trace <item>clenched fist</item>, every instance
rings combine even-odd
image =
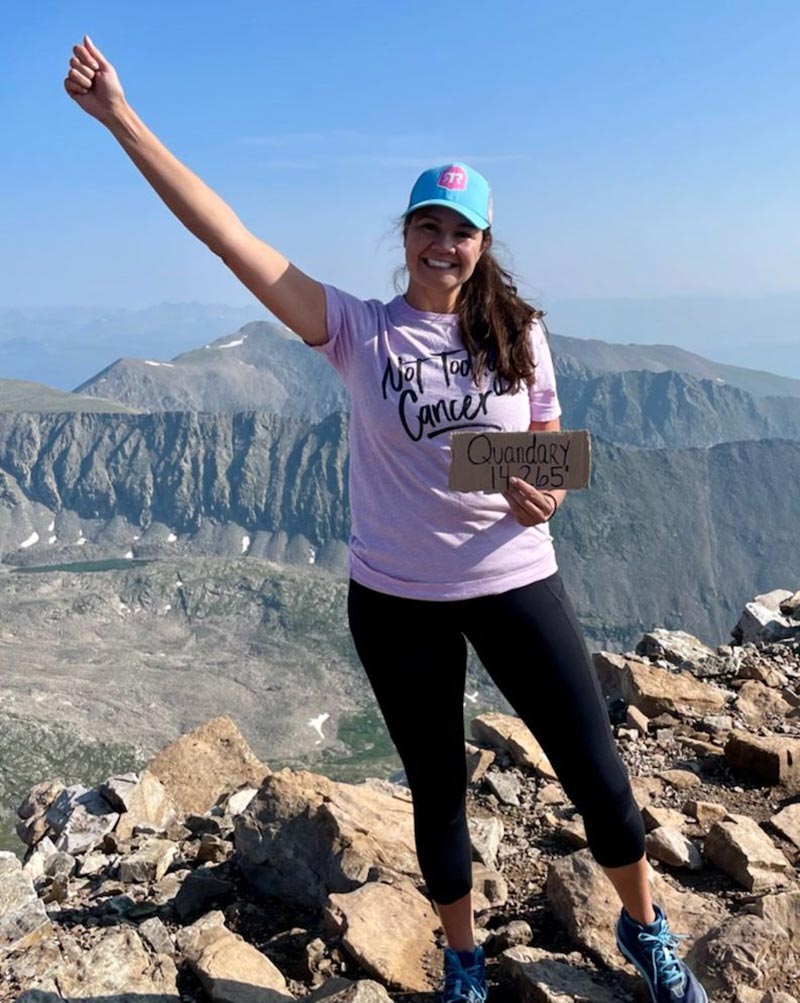
[[[104,123],[109,122],[115,111],[125,105],[125,96],[115,69],[94,44],[88,36],[84,36],[84,42],[74,46],[68,74],[64,81],[65,90],[86,113]]]

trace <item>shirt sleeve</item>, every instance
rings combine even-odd
[[[535,365],[534,381],[529,390],[531,421],[548,421],[558,417],[563,413],[558,399],[554,366],[543,323],[538,320],[533,321],[531,329],[533,356]]]
[[[374,301],[364,301],[331,285],[323,285],[326,302],[326,319],[328,339],[324,344],[310,346],[328,359],[347,385],[356,350],[375,330],[377,318]]]

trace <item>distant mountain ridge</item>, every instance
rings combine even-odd
[[[798,397],[756,397],[716,376],[700,376],[663,368],[665,361],[685,364],[704,374],[729,373],[731,369],[667,346],[653,357],[648,346],[620,346],[551,336],[565,427],[584,427],[611,441],[642,448],[709,445],[724,441],[773,437],[800,438],[800,382],[773,377],[776,386],[797,383]],[[75,389],[84,396],[103,395],[140,410],[242,411],[252,409],[315,420],[350,406],[344,386],[328,362],[287,331],[272,324],[252,322],[239,331],[166,362],[154,360],[119,360]],[[761,374],[744,372],[743,382],[758,383]]]
[[[699,379],[709,379],[742,389],[754,396],[775,396],[800,397],[800,380],[782,376],[769,372],[722,364],[671,345],[622,344],[551,334],[552,351],[559,358],[572,358],[595,372],[617,372],[625,370],[642,370],[656,372],[671,370],[693,376]]]
[[[349,526],[347,416],[336,412],[317,424],[259,413],[219,414],[164,413],[160,414],[0,415],[0,554],[6,563],[27,565],[121,557],[165,557],[177,554],[250,555],[299,564],[317,563],[344,574]],[[633,450],[594,438],[591,491],[574,492],[554,526],[559,558],[590,636],[604,645],[622,645],[651,625],[682,626],[715,643],[752,591],[795,582],[799,563],[796,492],[785,488],[800,482],[800,442],[783,440],[723,443],[710,448]]]
[[[0,378],[0,412],[80,412],[137,413],[140,409],[115,401],[92,395],[82,395],[61,390],[38,383]]]

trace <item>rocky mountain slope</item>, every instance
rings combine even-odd
[[[667,370],[662,372],[632,371],[599,374],[561,362],[557,366],[559,396],[563,411],[562,426],[568,428],[589,428],[593,434],[618,444],[641,448],[671,448],[699,447],[740,440],[775,438],[800,440],[800,398],[754,396],[736,387]]]
[[[13,854],[0,854],[0,885],[6,889],[0,920],[0,999],[29,1002],[135,993],[160,1002],[241,1003],[259,996],[280,1003],[291,999],[431,1003],[441,978],[442,929],[415,859],[411,798],[401,773],[348,785],[302,769],[274,769],[255,755],[231,719],[218,716],[156,753],[140,772],[111,776],[93,789],[49,778],[36,785],[19,804],[17,833],[26,849],[24,864]],[[666,909],[674,931],[690,937],[680,948],[716,1003],[795,1003],[800,966],[800,591],[765,594],[747,605],[734,630],[736,643],[711,649],[684,632],[651,631],[625,656],[601,652],[594,656],[610,716],[645,824],[654,899]],[[620,904],[587,847],[582,825],[536,741],[518,718],[492,712],[471,717],[466,751],[476,937],[486,950],[492,999],[605,1003],[642,996],[642,983],[616,951],[612,930]]]
[[[623,346],[551,336],[564,415],[563,427],[588,427],[593,433],[617,443],[643,447],[711,445],[717,442],[768,437],[800,438],[800,382],[766,374],[754,374],[730,381],[716,374],[731,369],[667,346]],[[340,379],[323,358],[278,326],[255,321],[234,334],[168,361],[120,359],[75,389],[77,394],[101,395],[140,410],[242,411],[252,409],[315,420],[349,405]]]
[[[338,376],[324,358],[306,346],[294,335],[277,325],[264,322],[252,322],[231,335],[217,339],[198,349],[183,353],[168,361],[129,359],[119,359],[76,388],[75,393],[89,396],[101,395],[147,411],[175,410],[212,412],[263,410],[282,415],[318,421],[330,413],[347,407],[347,394]]]
[[[97,396],[82,395],[59,390],[40,383],[0,378],[0,412],[42,412],[57,413],[70,412],[137,413],[140,409]]]

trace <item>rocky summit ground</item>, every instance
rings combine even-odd
[[[269,1003],[296,998],[433,1003],[440,983],[443,934],[416,864],[410,794],[401,775],[346,785],[309,771],[271,768],[252,753],[230,717],[212,719],[156,754],[140,773],[115,776],[92,790],[45,779],[20,804],[18,834],[27,847],[24,863],[11,853],[0,854],[0,999],[40,1003],[77,999]],[[652,631],[628,654],[598,653],[594,660],[645,823],[655,899],[665,906],[674,930],[690,935],[682,948],[715,1003],[797,1003],[800,967],[800,593],[777,590],[749,602],[734,630],[734,644],[712,650],[683,632]],[[583,828],[538,745],[519,719],[496,712],[473,718],[466,754],[477,937],[487,951],[492,1002],[605,1003],[648,999],[641,982],[615,951],[612,928],[619,907],[612,890],[586,846]]]

